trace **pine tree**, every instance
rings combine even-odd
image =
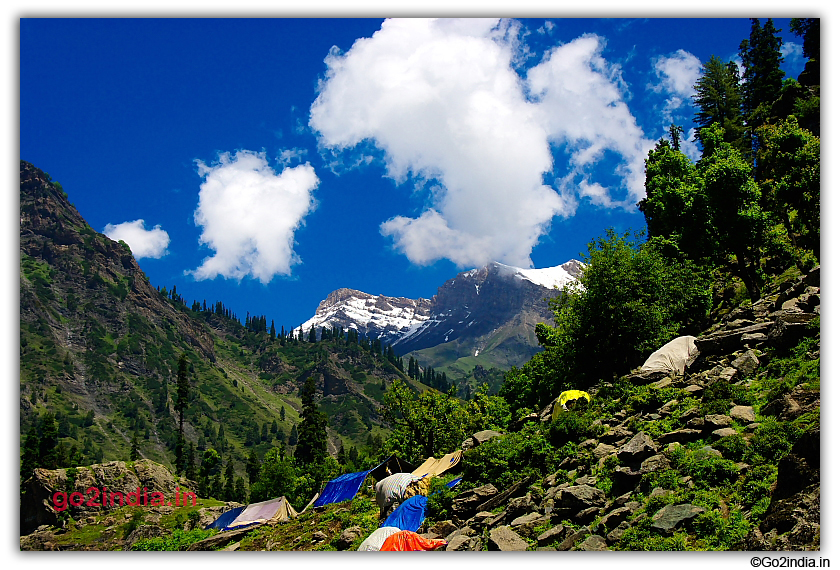
[[[297,425],[293,425],[289,436],[288,445],[293,447],[297,446],[299,437]]]
[[[58,427],[53,413],[47,411],[41,418],[41,424],[39,446],[40,466],[49,469],[54,469],[58,467],[59,452],[58,447],[59,440]]]
[[[223,495],[225,501],[234,501],[235,491],[234,470],[232,458],[229,458],[225,471],[225,482],[222,495]]]
[[[309,376],[305,383],[301,394],[302,410],[302,418],[298,430],[297,444],[294,456],[297,465],[305,465],[322,462],[327,453],[327,419],[325,414],[319,411],[315,400],[316,388],[314,377]]]
[[[258,458],[255,450],[251,449],[247,457],[245,470],[249,483],[252,486],[256,480],[259,472],[261,463]]]
[[[739,53],[744,70],[743,79],[743,114],[748,128],[747,135],[750,142],[749,147],[753,151],[757,148],[756,129],[766,123],[770,112],[770,107],[780,94],[784,77],[781,65],[783,58],[781,54],[782,39],[778,35],[780,30],[775,28],[772,18],[768,19],[762,27],[758,18],[752,18],[750,37],[741,42]]]
[[[32,476],[34,469],[39,466],[41,457],[40,452],[40,438],[38,434],[37,426],[33,424],[28,431],[21,449],[20,479],[21,484],[27,479]]]
[[[140,454],[138,438],[138,433],[135,429],[131,442],[130,461],[135,461],[140,458]]]

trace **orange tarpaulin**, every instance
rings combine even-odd
[[[380,549],[380,551],[424,551],[433,550],[439,547],[447,544],[445,539],[426,539],[411,531],[400,531],[388,537]]]

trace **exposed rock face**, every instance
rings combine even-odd
[[[173,501],[180,484],[164,466],[145,459],[136,462],[133,467],[123,461],[115,461],[78,468],[74,477],[68,469],[49,470],[37,468],[32,477],[25,482],[25,490],[21,500],[21,534],[27,534],[41,525],[58,525],[58,516],[66,499],[69,512],[74,519],[121,507],[118,492],[124,497],[125,504],[136,501],[151,504],[151,493],[158,492],[163,493],[166,502]],[[70,494],[79,493],[76,501],[81,503],[78,507],[69,502]]]

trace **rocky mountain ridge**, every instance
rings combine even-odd
[[[305,333],[313,326],[319,336],[322,327],[352,329],[393,346],[399,354],[416,358],[423,365],[446,370],[451,379],[462,375],[454,365],[496,367],[503,369],[524,363],[540,349],[532,330],[538,322],[552,322],[553,317],[546,300],[560,294],[559,289],[568,284],[574,284],[583,267],[582,262],[571,260],[559,266],[540,269],[522,269],[493,262],[483,267],[463,272],[440,286],[432,299],[376,296],[350,289],[337,289],[321,302],[314,316],[301,325]]]

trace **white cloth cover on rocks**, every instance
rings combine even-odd
[[[397,527],[392,527],[381,527],[377,529],[362,542],[356,551],[379,551],[386,539],[390,536],[399,532],[401,529]]]
[[[650,355],[641,368],[642,372],[655,371],[661,371],[670,373],[675,372],[680,374],[684,374],[687,361],[698,351],[695,345],[696,338],[692,336],[681,336],[669,342]]]
[[[398,503],[402,501],[406,489],[409,484],[421,478],[410,473],[397,473],[386,477],[378,482],[375,487],[376,500],[381,509],[384,510],[393,503]]]

